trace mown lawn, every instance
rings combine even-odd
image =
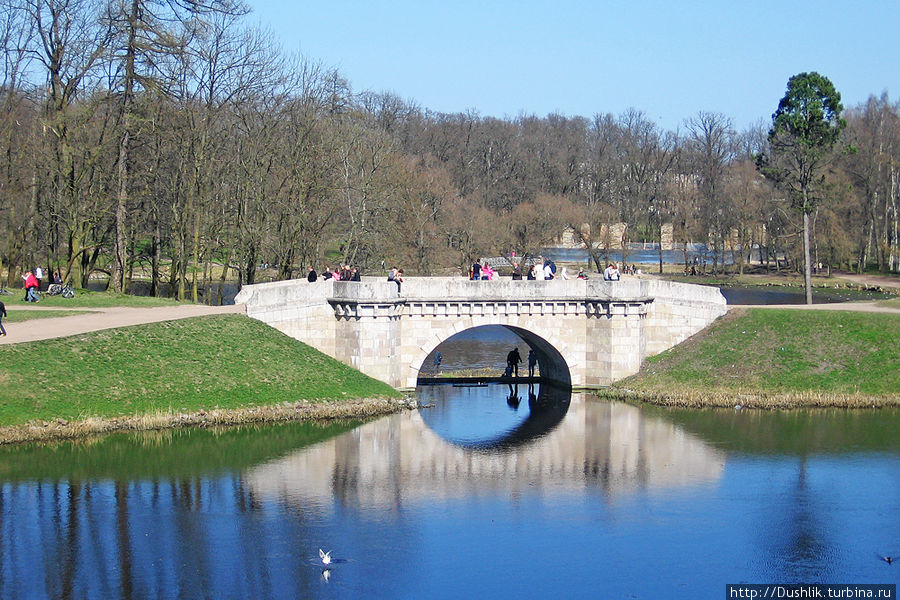
[[[102,331],[59,339],[0,346],[0,426],[21,424],[33,420],[128,416],[164,411],[188,412],[214,408],[233,408],[307,400],[328,400],[400,396],[395,390],[259,322],[240,315],[216,315]]]
[[[809,392],[828,394],[900,396],[900,315],[836,311],[815,311],[768,309],[748,309],[743,311],[732,311],[698,336],[658,356],[649,358],[639,374],[617,383],[614,387],[652,394],[704,393],[709,395],[751,392],[767,394]]]

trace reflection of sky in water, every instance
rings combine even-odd
[[[416,394],[422,402],[433,402],[435,406],[423,412],[423,419],[433,431],[446,440],[464,444],[492,438],[503,432],[511,431],[526,420],[530,414],[527,385],[519,385],[517,395],[520,400],[517,407],[511,406],[508,402],[510,394],[508,384],[491,384],[487,386],[469,387],[460,387],[447,384],[419,387]],[[465,410],[460,410],[459,403],[465,404]],[[540,387],[534,386],[535,394]]]

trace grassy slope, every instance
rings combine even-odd
[[[255,320],[237,315],[203,317],[123,328],[51,340],[0,347],[0,426],[21,424],[33,419],[77,419],[92,416],[110,417],[168,411],[187,412],[213,408],[233,408],[301,400],[385,397],[399,395],[395,390]]]
[[[749,309],[745,311],[732,311],[704,332],[681,345],[648,360],[639,374],[617,383],[614,388],[632,390],[645,397],[666,398],[705,398],[705,404],[733,404],[737,394],[805,397],[814,405],[816,397],[865,396],[900,401],[900,316],[888,314],[762,309]]]

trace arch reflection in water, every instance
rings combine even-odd
[[[506,443],[494,448],[460,446],[440,436],[426,422],[428,409],[390,416],[309,448],[249,470],[245,478],[258,499],[275,499],[299,506],[355,506],[365,509],[388,510],[405,504],[484,495],[538,494],[542,497],[578,493],[593,487],[610,499],[637,491],[699,485],[716,481],[722,474],[726,455],[661,418],[645,416],[638,408],[626,404],[599,402],[574,393],[562,421],[545,432],[536,443]],[[500,396],[499,409],[509,411]],[[466,419],[466,410],[459,410],[459,419]],[[518,430],[525,418],[511,430]]]
[[[435,405],[422,413],[423,422],[433,431],[453,445],[474,450],[498,450],[507,449],[539,439],[551,433],[563,420],[570,406],[571,389],[549,385],[492,384],[485,386],[469,387],[442,384],[417,387],[417,395],[421,401]]]

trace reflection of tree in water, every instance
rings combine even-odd
[[[818,513],[821,504],[815,490],[810,489],[807,474],[807,457],[800,457],[797,474],[791,479],[793,486],[782,493],[776,489],[768,490],[772,495],[771,509],[763,513],[768,517],[763,525],[764,538],[759,545],[769,556],[767,561],[772,572],[768,575],[772,580],[787,581],[830,581],[831,567],[834,557],[829,557],[829,548],[834,548],[825,537],[827,529]]]

